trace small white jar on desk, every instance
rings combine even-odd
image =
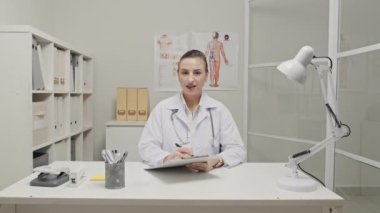
[[[115,149],[121,152],[128,151],[128,156],[125,161],[142,161],[138,153],[138,142],[139,140],[146,122],[147,121],[123,121],[111,120],[106,123],[106,149]]]

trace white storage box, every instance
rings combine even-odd
[[[47,111],[47,103],[46,101],[42,101],[40,102],[33,102],[33,146],[35,146],[48,141],[48,132]]]

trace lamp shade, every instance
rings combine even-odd
[[[279,65],[278,64],[277,69],[283,73],[288,79],[295,81],[299,83],[304,84],[304,83],[306,79],[306,70],[307,66],[311,61],[314,56],[314,51],[312,47],[308,46],[303,46],[305,47],[302,47],[294,58],[294,59],[283,62]]]

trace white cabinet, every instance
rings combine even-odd
[[[0,25],[0,44],[1,102],[0,108],[1,128],[0,168],[3,172],[0,181],[0,190],[10,184],[31,173],[33,166],[33,153],[48,153],[48,163],[58,160],[93,160],[93,154],[93,92],[93,61],[91,57],[71,47],[70,45],[32,27],[16,25],[10,26]]]
[[[113,120],[106,123],[106,149],[115,149],[121,152],[128,151],[128,156],[125,161],[142,161],[138,153],[138,142],[142,133],[146,121],[121,121]]]

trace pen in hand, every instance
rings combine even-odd
[[[186,147],[181,145],[177,143],[175,143],[175,146],[179,148],[176,150],[178,155],[181,159],[190,158],[188,157],[193,157],[192,150],[190,147]]]

